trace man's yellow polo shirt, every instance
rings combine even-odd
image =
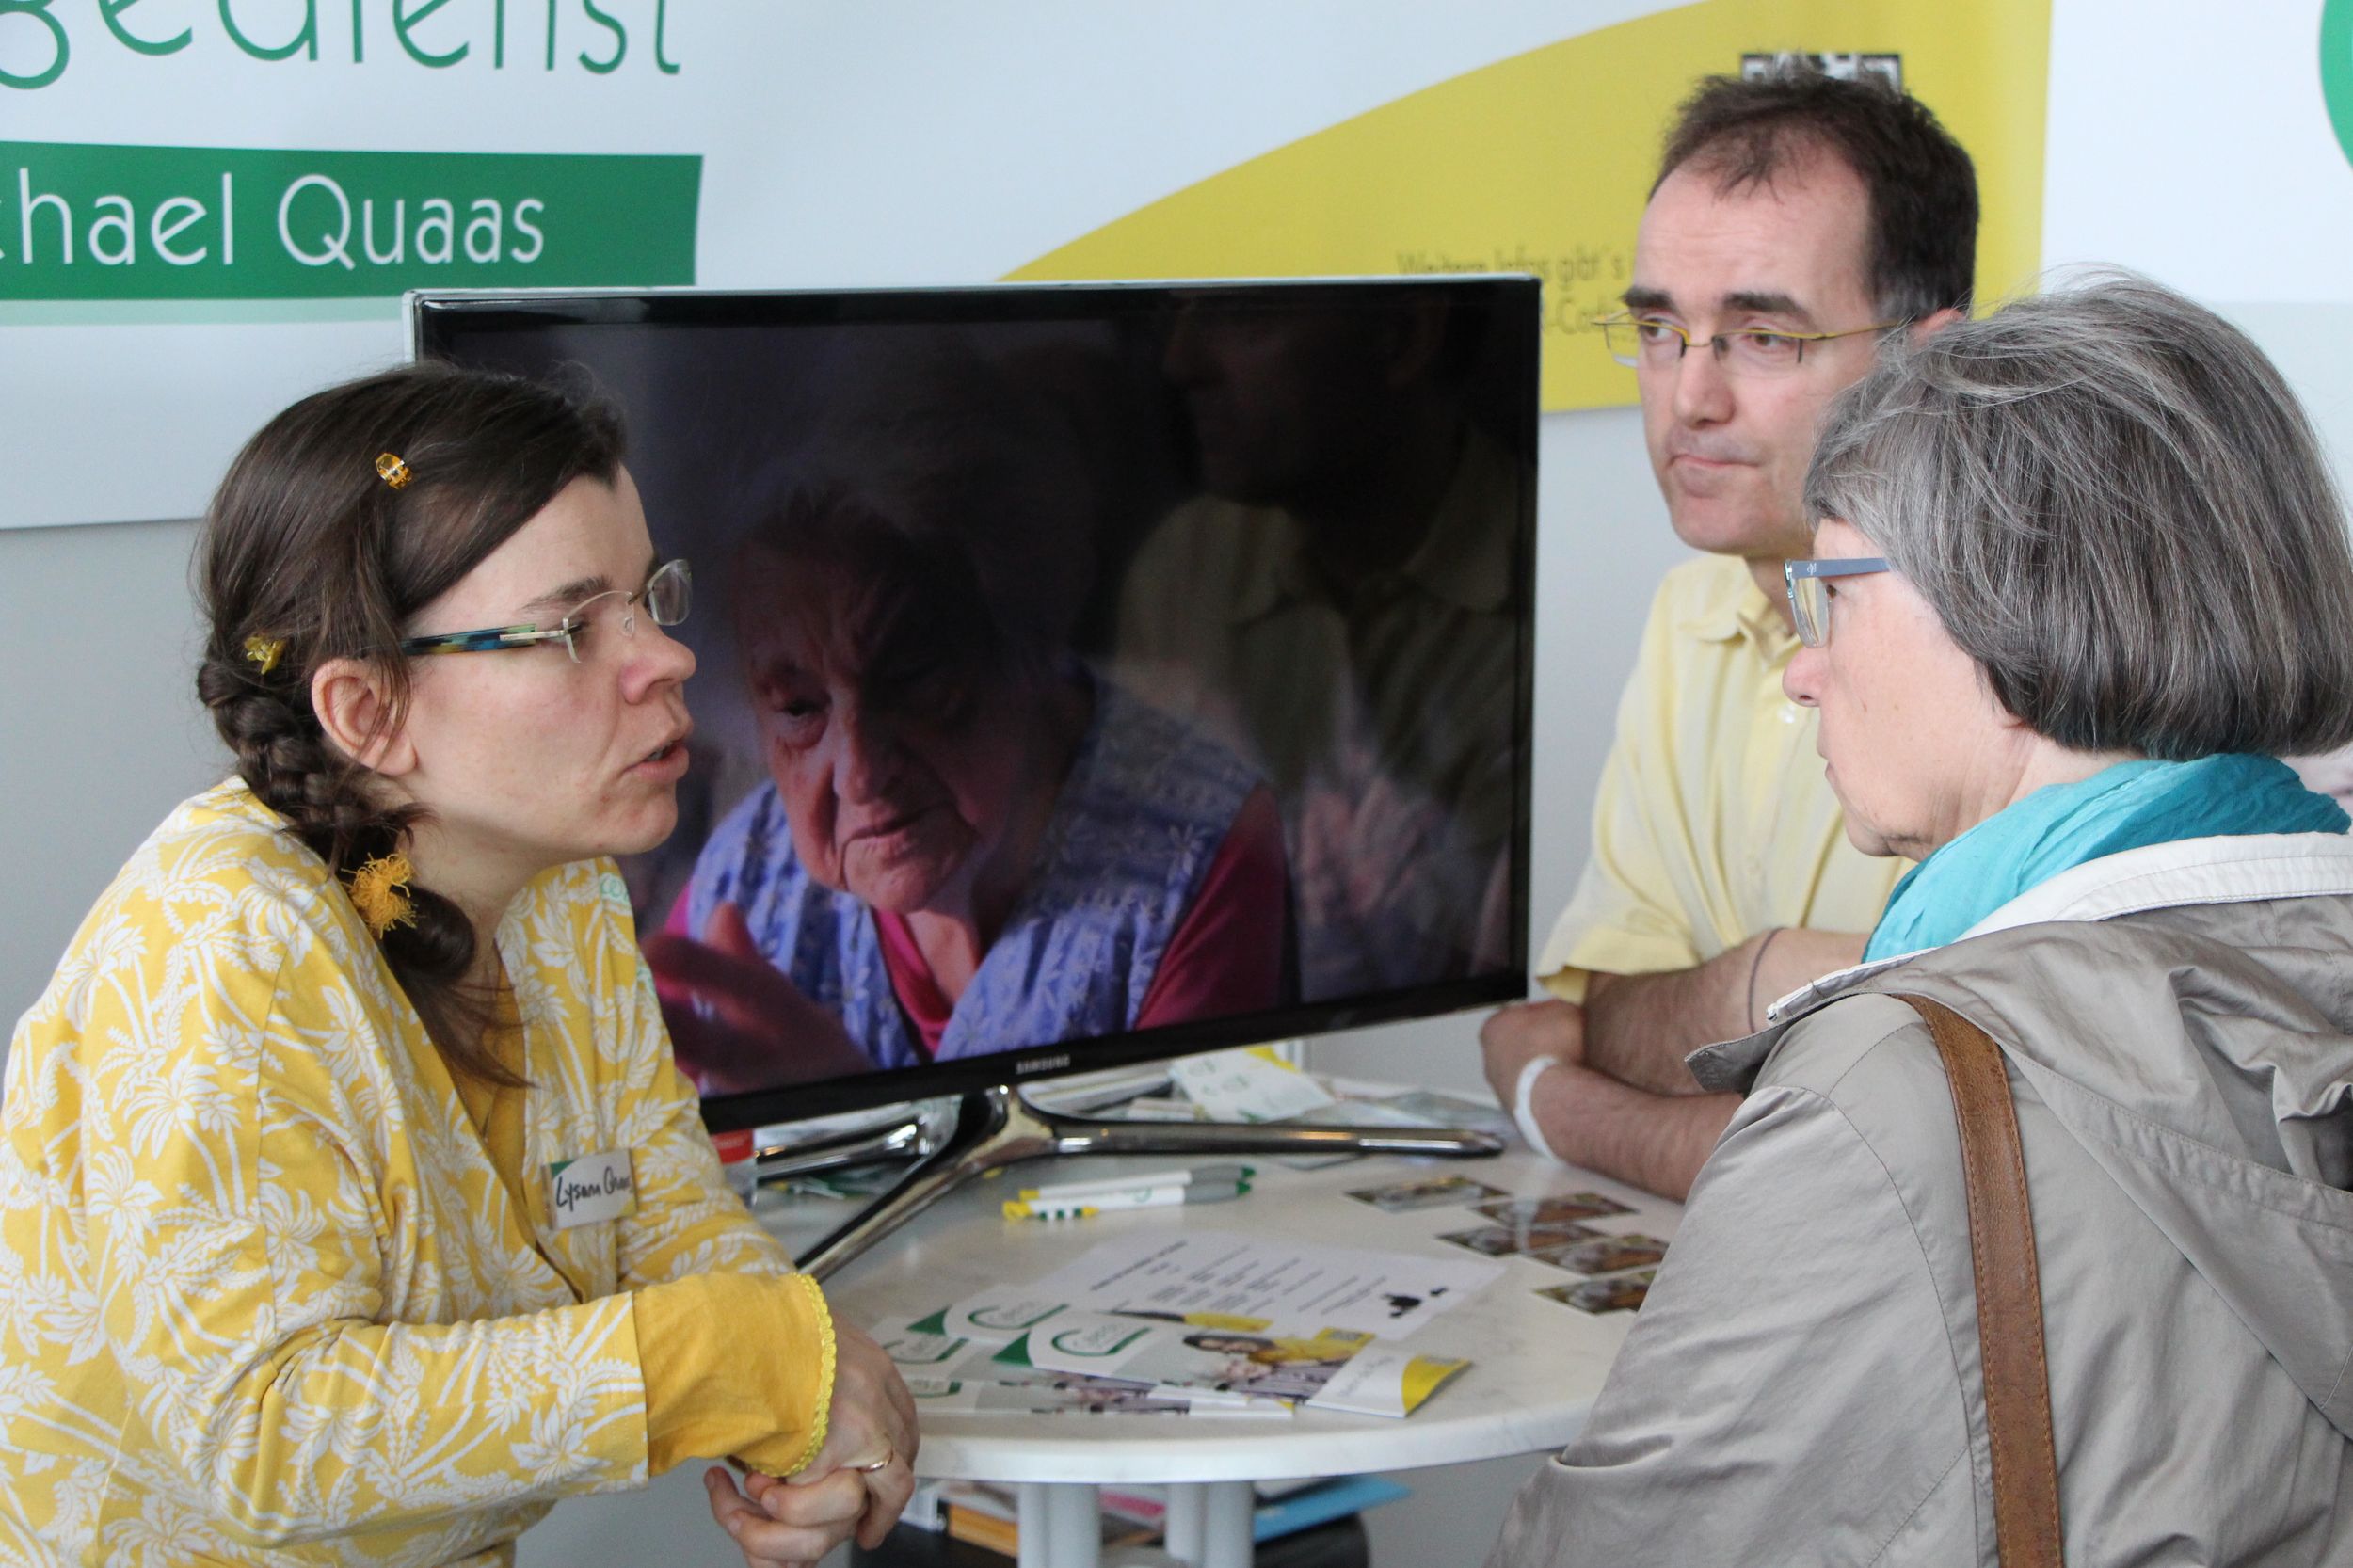
[[[1817,715],[1783,696],[1782,675],[1800,644],[1738,557],[1705,556],[1671,570],[1657,595],[1620,709],[1595,806],[1592,854],[1572,901],[1555,924],[1538,968],[1546,988],[1570,1000],[1581,1000],[1589,972],[1642,973],[1689,968],[1771,927],[1801,927],[1862,934],[1873,928],[1908,860],[1865,856],[1849,844],[1816,744]]]

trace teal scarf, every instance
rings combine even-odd
[[[2306,790],[2292,770],[2273,758],[2222,754],[2185,763],[2142,760],[2118,763],[2082,781],[2045,786],[1967,830],[1935,851],[1898,882],[1865,952],[1865,962],[1950,943],[2003,904],[2063,871],[2106,855],[2185,839],[2299,832],[2345,832],[2353,823],[2332,798]]]

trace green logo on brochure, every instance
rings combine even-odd
[[[694,280],[701,158],[694,156],[556,155],[254,150],[0,142],[0,301],[387,298],[412,288],[691,284]]]

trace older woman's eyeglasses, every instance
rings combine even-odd
[[[555,626],[545,628],[528,624],[411,637],[398,644],[400,653],[415,656],[504,650],[560,641],[572,662],[582,663],[594,648],[616,637],[633,637],[639,604],[657,626],[673,627],[686,619],[691,604],[691,568],[684,559],[673,559],[658,567],[639,590],[606,590],[573,606]]]
[[[1801,365],[1809,345],[1891,328],[1903,324],[1892,322],[1827,332],[1801,332],[1761,328],[1741,328],[1697,338],[1678,323],[1656,316],[1625,312],[1594,319],[1609,353],[1618,363],[1633,368],[1661,369],[1678,361],[1694,344],[1705,344],[1725,371],[1743,376],[1768,376],[1791,373]]]
[[[1883,572],[1892,569],[1890,562],[1881,557],[1785,560],[1785,578],[1793,624],[1801,643],[1807,647],[1823,647],[1829,639],[1831,586],[1828,580]]]

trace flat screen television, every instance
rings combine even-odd
[[[682,1066],[698,1081],[714,1132],[1496,1002],[1526,993],[1538,295],[1527,278],[1445,279],[809,292],[627,291],[412,296],[415,354],[589,384],[625,410],[632,475],[659,553],[692,563],[693,613],[671,630],[697,657],[686,696],[696,725],[675,837],[623,867]]]

